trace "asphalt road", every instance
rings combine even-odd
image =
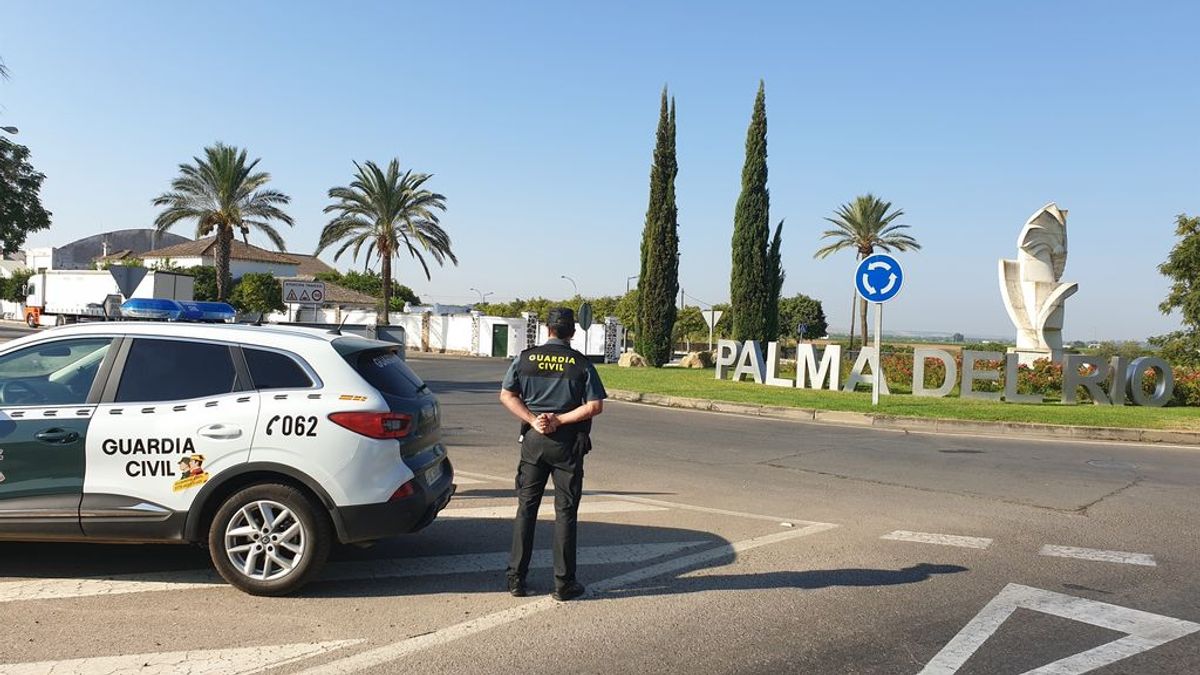
[[[554,603],[547,555],[530,575],[536,598],[515,599],[503,592],[503,561],[509,543],[516,426],[495,400],[505,361],[413,357],[409,361],[439,395],[461,492],[437,523],[421,533],[366,549],[339,550],[324,579],[294,598],[260,600],[215,583],[202,550],[182,547],[0,544],[0,673],[53,672],[420,672],[922,673],[1200,673],[1200,548],[1193,525],[1200,514],[1200,451],[1177,448],[916,434],[806,424],[612,403],[596,423],[580,532],[582,580],[591,588],[587,599]],[[539,547],[548,547],[551,520],[539,532]]]

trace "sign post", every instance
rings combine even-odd
[[[585,344],[584,355],[587,356],[589,341],[589,332],[590,328],[593,324],[593,310],[590,302],[583,302],[580,306],[577,318],[579,325],[584,332]]]
[[[290,307],[294,305],[320,307],[324,302],[326,291],[325,282],[315,282],[284,280],[282,284],[282,293],[284,302]]]
[[[709,336],[708,351],[712,353],[713,347],[713,341],[715,324],[719,321],[723,314],[723,311],[719,310],[709,309],[701,312],[709,328]]]
[[[897,295],[903,283],[903,271],[897,260],[889,255],[875,254],[863,259],[856,268],[854,280],[859,295],[865,300],[875,304],[874,338],[873,342],[876,362],[873,374],[872,397],[872,406],[878,405],[880,383],[883,376],[883,363],[881,351],[882,317],[882,304]]]

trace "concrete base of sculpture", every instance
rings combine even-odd
[[[1046,350],[1047,351],[1013,348],[1008,348],[1007,353],[1018,355],[1018,364],[1020,365],[1032,367],[1037,360],[1046,359],[1056,363],[1061,363],[1065,352]]]

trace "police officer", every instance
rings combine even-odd
[[[513,362],[502,383],[501,401],[509,411],[521,421],[521,453],[516,482],[519,503],[514,526],[512,549],[507,571],[508,591],[519,598],[528,595],[526,583],[539,507],[548,477],[554,481],[556,522],[554,544],[555,600],[565,601],[580,597],[586,589],[576,578],[577,513],[582,493],[584,456],[591,448],[591,419],[602,412],[606,392],[594,367],[584,355],[569,346],[575,331],[575,315],[570,308],[554,308],[549,313],[547,323],[549,338],[545,344],[526,350]]]

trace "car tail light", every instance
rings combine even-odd
[[[407,436],[412,429],[412,417],[406,414],[391,412],[363,412],[356,411],[332,413],[328,416],[331,421],[343,427],[362,435],[377,439],[386,439],[401,438]]]
[[[415,490],[413,486],[413,482],[411,480],[401,485],[390,498],[389,501],[395,501],[404,499],[414,494]]]

